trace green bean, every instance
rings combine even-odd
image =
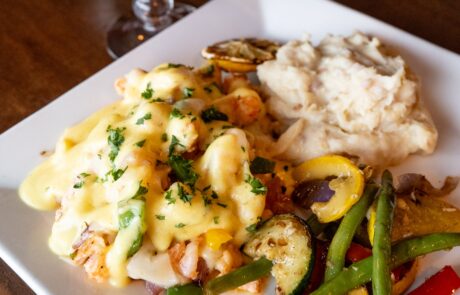
[[[166,295],[200,295],[204,294],[202,288],[192,283],[188,283],[190,284],[176,286],[168,288],[166,291]]]
[[[392,283],[391,278],[391,269],[389,264],[391,256],[391,233],[394,208],[394,192],[392,175],[388,170],[384,170],[382,177],[382,186],[377,198],[376,216],[372,253],[373,251],[373,264],[372,281],[373,295],[387,295],[391,294]]]
[[[389,265],[391,269],[395,268],[422,255],[441,250],[449,249],[456,246],[460,246],[460,233],[442,233],[438,234],[432,234],[403,241],[392,247],[392,253]],[[353,264],[339,273],[335,278],[325,283],[310,295],[316,295],[345,294],[349,291],[359,286],[367,283],[371,281],[373,270],[373,258],[372,256]]]
[[[328,281],[335,277],[344,268],[345,262],[345,256],[357,229],[360,225],[365,216],[368,209],[372,203],[377,189],[376,185],[371,184],[366,186],[364,193],[360,199],[349,211],[342,220],[332,240],[328,251],[325,276],[325,281]]]
[[[263,277],[269,274],[273,265],[272,262],[264,257],[263,257],[255,261],[224,275],[213,279],[206,284],[204,288],[204,294],[210,295],[223,293],[223,292],[231,290],[248,283]]]

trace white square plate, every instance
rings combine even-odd
[[[305,33],[310,33],[315,43],[329,33],[347,35],[356,30],[377,36],[399,51],[423,82],[422,94],[440,131],[439,144],[435,153],[428,157],[412,156],[400,166],[392,169],[396,174],[409,171],[425,174],[436,183],[448,175],[460,175],[460,101],[458,97],[460,89],[460,57],[452,53],[374,19],[334,3],[326,1],[284,0],[217,0],[211,2],[178,23],[110,65],[0,136],[0,255],[38,294],[99,294],[144,293],[142,284],[136,283],[125,289],[114,289],[107,285],[94,283],[84,277],[84,270],[68,265],[54,255],[46,246],[53,219],[53,213],[33,211],[19,200],[17,193],[18,186],[32,168],[42,161],[40,151],[53,149],[55,142],[65,127],[73,125],[103,106],[118,98],[113,88],[113,81],[135,67],[150,69],[160,63],[168,61],[193,65],[200,65],[200,49],[211,43],[230,38],[247,36],[264,37],[284,41],[300,37]],[[444,252],[428,256],[417,283],[446,264],[454,264],[455,270],[460,271],[460,248],[448,253]],[[450,198],[456,205],[460,205],[460,197],[454,199],[455,191]]]

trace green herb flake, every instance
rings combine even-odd
[[[213,106],[211,106],[211,107],[205,110],[201,113],[201,118],[202,118],[204,122],[208,123],[212,121],[228,121],[228,117],[226,114],[219,111]]]
[[[173,118],[177,118],[182,119],[186,117],[181,113],[179,109],[175,108],[174,107],[170,114],[170,117]]]
[[[191,200],[193,199],[193,195],[187,193],[182,185],[178,185],[178,195],[180,199],[181,200],[185,203],[189,203],[191,206]]]
[[[76,183],[75,183],[73,187],[73,188],[78,189],[82,188],[83,184],[84,186],[84,181],[80,181]]]
[[[245,180],[245,182],[249,184],[252,187],[251,192],[256,194],[257,195],[263,195],[267,192],[267,188],[256,178],[251,176],[252,175],[247,175],[247,177]]]
[[[217,193],[213,190],[211,194],[211,198],[214,199],[218,199],[219,197]]]
[[[72,261],[76,256],[78,251],[77,250],[73,252],[69,255],[69,256]]]
[[[145,99],[151,99],[153,97],[154,91],[151,87],[151,82],[148,82],[146,89],[141,93],[141,96]]]
[[[255,224],[252,224],[248,226],[245,228],[247,232],[248,231],[250,233],[255,233],[257,231],[258,223],[253,223]]]
[[[185,87],[183,90],[183,98],[189,98],[193,96],[193,93],[195,89],[193,88]]]
[[[211,188],[211,185],[209,185],[205,187],[201,190],[204,192],[205,192]]]
[[[183,223],[179,223],[174,226],[177,228],[182,228],[186,226],[187,225]]]
[[[215,68],[213,64],[212,64],[208,66],[207,67],[202,69],[201,72],[205,77],[209,77],[213,75],[215,70]]]
[[[223,208],[227,208],[227,205],[219,202],[216,203],[216,204],[221,207]]]
[[[163,215],[155,215],[156,219],[161,220],[165,220],[165,216]]]
[[[140,125],[144,124],[145,119],[146,120],[150,120],[152,117],[151,113],[146,113],[143,117],[139,118],[136,122],[136,125]]]
[[[143,147],[146,141],[146,139],[142,140],[134,144],[138,147]]]
[[[171,167],[177,178],[182,182],[189,185],[193,188],[199,176],[192,168],[193,160],[188,160],[178,155],[169,155],[168,163]]]
[[[175,204],[176,200],[176,199],[172,197],[172,192],[173,191],[169,190],[165,193],[165,201],[166,199],[168,203],[167,203],[168,205],[173,204]]]
[[[272,173],[274,170],[275,166],[275,162],[269,160],[265,158],[259,157],[257,157],[251,162],[250,167],[250,171],[254,174],[259,174]]]
[[[77,177],[79,181],[80,182],[75,183],[73,187],[73,188],[78,189],[82,188],[85,183],[84,178],[86,178],[91,175],[90,174],[85,172],[80,173]]]
[[[142,186],[142,182],[139,182],[139,186],[136,192],[132,198],[134,199],[138,199],[143,197],[144,195],[148,193],[148,189],[149,188]]]
[[[108,139],[107,137],[108,144],[111,150],[109,154],[109,158],[111,162],[113,162],[117,156],[120,150],[120,148],[123,143],[125,139],[123,133],[126,129],[127,128],[116,128],[114,129],[109,125],[106,131],[108,132]]]
[[[156,98],[151,100],[150,103],[153,103],[160,102],[158,103],[165,102],[165,100],[159,97]]]
[[[172,135],[171,140],[171,142],[169,148],[169,154],[172,155],[174,153],[176,146],[180,146],[180,147],[184,148],[186,147],[182,144],[180,142],[177,138],[176,136]]]
[[[118,168],[120,169],[116,169],[115,167],[110,170],[110,171],[106,173],[106,176],[111,176],[113,180],[113,182],[117,181],[124,173],[128,167],[123,168],[125,169]]]
[[[161,141],[163,142],[167,142],[168,140],[168,135],[165,133],[164,132],[161,136]]]
[[[167,68],[177,68],[185,66],[181,64],[168,63]]]
[[[214,218],[213,216],[213,220],[214,224],[219,224],[219,216],[215,216]]]
[[[202,194],[202,198],[204,203],[205,208],[206,207],[212,204],[212,200],[211,199],[208,195],[204,194]]]

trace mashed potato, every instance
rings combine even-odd
[[[281,158],[299,163],[307,159],[325,154],[347,154],[360,157],[360,161],[377,166],[395,165],[413,153],[432,153],[435,148],[437,140],[437,131],[428,112],[420,98],[418,81],[409,71],[405,62],[400,56],[390,55],[376,38],[370,38],[360,33],[356,33],[348,37],[327,36],[316,48],[307,40],[295,40],[286,44],[278,51],[276,60],[266,62],[258,67],[257,72],[263,90],[268,96],[267,104],[268,112],[281,122],[285,129],[289,127],[279,140],[275,152]]]

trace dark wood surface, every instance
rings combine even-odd
[[[0,113],[0,134],[24,118],[50,102],[112,61],[105,51],[105,35],[111,24],[121,15],[130,13],[130,0],[1,0],[0,5],[0,88],[2,107]],[[460,53],[460,1],[456,0],[340,0],[341,3],[368,14],[457,53]],[[34,294],[1,259],[0,262],[0,294]],[[190,0],[184,1],[199,6],[207,0]]]

